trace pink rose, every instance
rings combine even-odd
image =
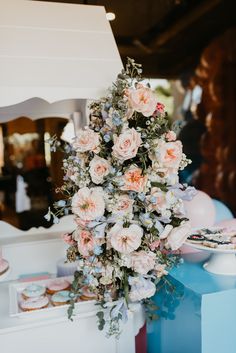
[[[90,221],[90,220],[94,220],[103,216],[105,209],[105,204],[103,196],[102,189],[98,187],[92,188],[90,189],[86,187],[85,187],[83,188],[82,188],[73,196],[72,201],[72,212],[78,216],[83,220]]]
[[[165,138],[166,138],[168,142],[175,141],[176,139],[176,133],[173,131],[169,131],[165,134]]]
[[[155,240],[157,241],[152,242],[149,246],[151,250],[152,251],[153,251],[157,248],[158,248],[160,244],[160,240]]]
[[[107,234],[111,237],[110,238],[111,245],[114,249],[123,254],[128,254],[135,250],[139,247],[141,243],[141,239],[143,235],[143,230],[140,226],[132,224],[127,228],[125,228],[120,224],[115,224],[110,230]]]
[[[160,114],[164,114],[165,112],[165,105],[159,102],[158,102],[156,106],[156,112]]]
[[[136,272],[142,274],[146,274],[150,271],[154,269],[155,264],[156,256],[153,252],[147,252],[143,250],[141,250],[137,252],[133,252],[131,255],[131,268]]]
[[[92,152],[98,153],[100,149],[99,147],[100,143],[99,138],[99,134],[88,128],[87,128],[83,130],[79,130],[78,134],[77,132],[76,140],[73,144],[74,149],[78,152],[81,153],[83,153],[89,151],[94,151]]]
[[[189,221],[182,223],[180,226],[172,229],[167,237],[166,242],[166,247],[169,248],[174,251],[179,249],[183,244],[184,243],[191,232],[191,225]]]
[[[181,141],[169,142],[160,141],[157,147],[155,152],[156,152],[157,159],[160,165],[167,168],[177,170],[179,167],[182,157],[182,145]]]
[[[73,240],[73,239],[71,234],[67,233],[65,234],[63,234],[62,237],[63,241],[69,245],[73,245],[77,243]]]
[[[122,178],[124,182],[124,185],[120,188],[123,190],[141,192],[143,192],[145,188],[147,181],[147,176],[144,176],[142,173],[142,169],[139,168],[133,165],[125,172],[123,177]]]
[[[92,181],[96,184],[102,184],[104,181],[104,177],[108,175],[111,167],[109,162],[107,160],[97,156],[95,156],[91,161],[89,165],[90,166],[90,170],[89,170]]]
[[[90,222],[91,221],[85,220],[83,220],[78,217],[76,217],[75,220],[76,224],[83,228],[87,227]]]
[[[140,133],[139,133],[133,128],[130,129],[127,129],[117,137],[118,136],[114,137],[113,155],[116,158],[122,161],[124,161],[135,157],[137,153],[138,149],[142,142]]]
[[[82,229],[78,229],[76,233],[75,238],[77,242],[78,249],[81,255],[82,255],[86,257],[93,253],[93,250],[95,246],[95,240],[91,232],[87,230]]]
[[[136,88],[132,90],[132,88],[127,90],[126,93],[131,110],[132,109],[143,114],[146,117],[153,115],[157,105],[157,98],[155,94],[151,89],[140,84],[138,84]]]

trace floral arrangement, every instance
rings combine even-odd
[[[71,147],[67,145],[68,158],[64,160],[64,184],[61,189],[66,197],[63,201],[56,202],[57,212],[53,214],[50,210],[48,216],[56,217],[71,210],[75,217],[76,228],[72,233],[64,235],[64,239],[69,245],[67,256],[69,261],[79,260],[79,267],[76,273],[72,288],[74,298],[81,294],[83,285],[97,297],[103,308],[108,307],[107,311],[98,311],[99,329],[106,328],[108,335],[118,335],[120,331],[120,322],[126,319],[130,303],[135,302],[144,302],[155,294],[158,281],[167,274],[168,269],[174,264],[176,257],[172,254],[183,244],[190,232],[190,224],[184,214],[183,199],[190,199],[194,193],[193,188],[184,186],[179,183],[178,172],[190,162],[183,153],[181,142],[176,140],[176,133],[170,129],[170,123],[164,109],[164,105],[158,102],[158,98],[148,85],[142,84],[141,66],[129,58],[126,67],[118,76],[107,96],[90,104],[91,114],[89,126],[79,131]],[[73,300],[68,314],[72,316],[74,299]],[[53,140],[51,144],[53,149],[57,142]]]

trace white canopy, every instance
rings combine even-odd
[[[73,112],[85,110],[84,99],[95,99],[101,96],[111,84],[122,67],[122,63],[118,51],[110,26],[105,15],[105,8],[98,6],[79,5],[19,0],[1,0],[0,5],[0,122],[7,121],[19,116],[28,116],[32,118],[51,116],[64,116]]]

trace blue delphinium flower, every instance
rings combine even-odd
[[[60,200],[56,202],[57,206],[60,207],[64,207],[66,205],[66,201],[64,200]]]
[[[53,214],[53,222],[54,224],[58,224],[60,221],[58,217]]]
[[[103,137],[103,138],[105,142],[109,142],[111,139],[111,138],[110,134],[106,133]]]
[[[119,114],[115,111],[112,115],[112,121],[115,126],[120,126],[122,124],[122,120]]]
[[[97,245],[93,248],[95,249],[93,250],[95,255],[99,256],[99,255],[103,253],[103,250],[101,246]]]

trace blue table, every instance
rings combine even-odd
[[[161,318],[148,324],[147,328],[148,338],[148,353],[236,353],[236,276],[230,276],[214,275],[209,273],[202,268],[202,264],[184,263],[171,271],[169,277],[170,281],[175,285],[176,289],[173,293],[166,296],[165,287],[153,298],[155,302],[161,309],[157,312],[162,312]]]

